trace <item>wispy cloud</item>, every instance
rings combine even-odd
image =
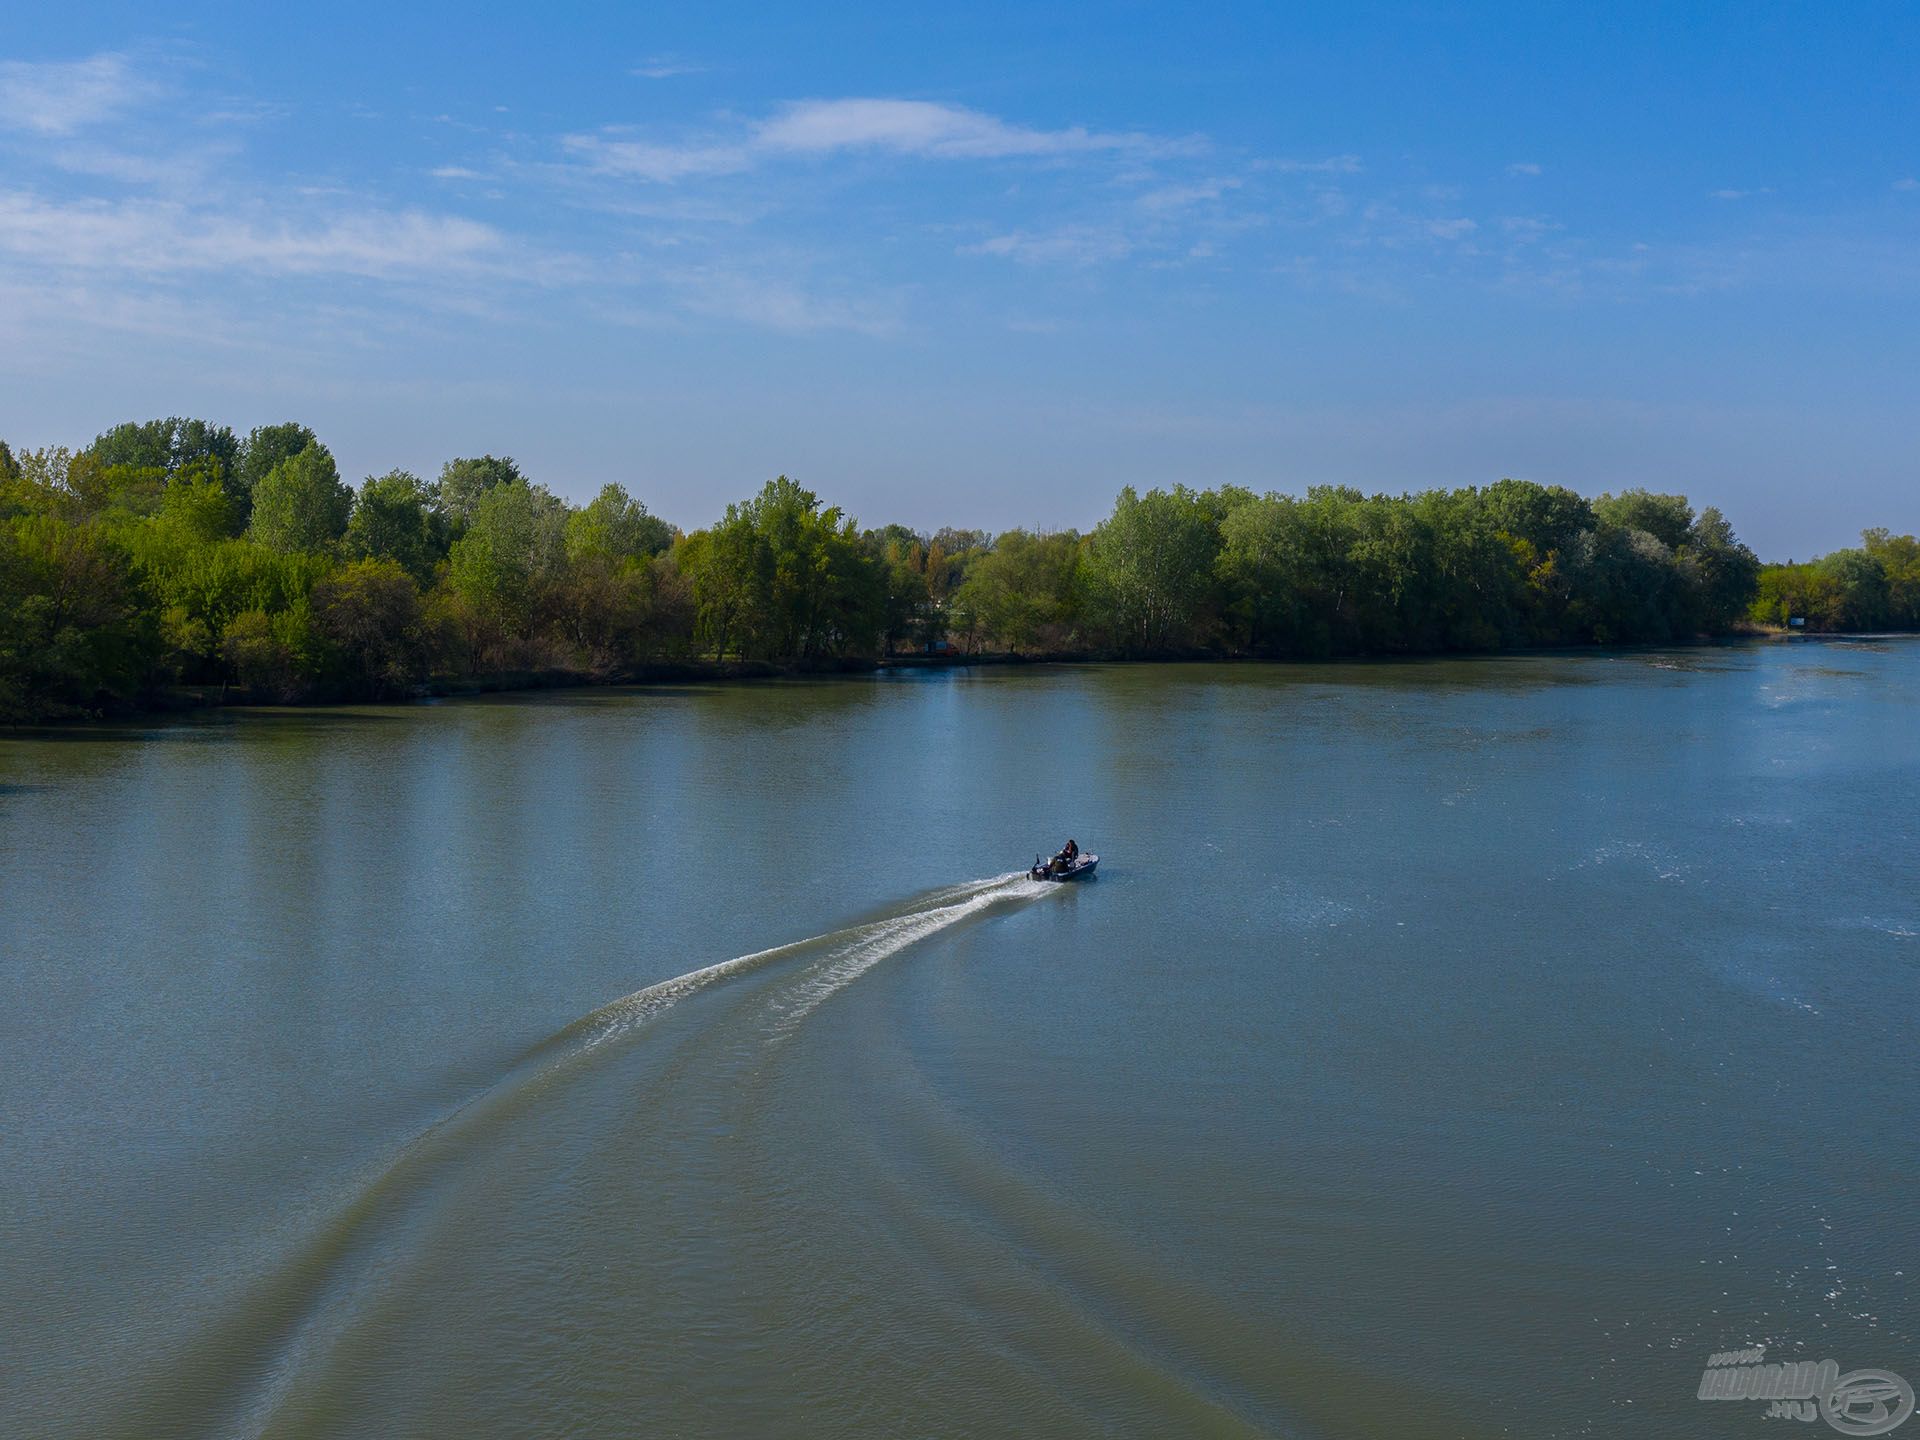
[[[1543,168],[1539,163],[1531,162],[1516,162],[1505,166],[1505,172],[1508,176],[1518,178],[1537,178],[1543,174]]]
[[[197,192],[240,152],[242,131],[285,113],[281,105],[221,95],[202,85],[192,106],[179,107],[177,88],[155,77],[186,62],[175,55],[168,66],[158,63],[164,52],[104,53],[78,60],[51,62],[0,61],[0,134],[11,131],[8,148],[21,164],[158,191]]]
[[[709,68],[672,54],[662,54],[649,57],[629,72],[634,77],[659,80],[704,73]]]
[[[1140,209],[1153,213],[1168,213],[1219,199],[1228,192],[1241,188],[1243,182],[1236,177],[1212,177],[1192,183],[1163,186],[1141,193],[1134,202]]]
[[[755,139],[761,149],[816,153],[850,149],[871,149],[939,158],[996,158],[1046,156],[1117,150],[1149,152],[1192,143],[1163,141],[1137,132],[1098,132],[1079,127],[1049,130],[1017,125],[969,108],[926,101],[858,98],[798,101],[758,127]]]
[[[145,152],[133,149],[85,142],[57,144],[42,157],[53,166],[72,175],[90,176],[138,186],[166,186],[189,185],[199,182],[219,161],[232,153],[232,146],[202,145],[189,148],[162,148]]]
[[[119,115],[152,97],[159,88],[140,74],[124,53],[103,53],[82,60],[54,62],[0,61],[0,126],[55,137],[65,137]]]
[[[0,192],[0,252],[56,270],[152,274],[215,271],[297,276],[340,275],[377,278],[465,271],[500,260],[507,247],[501,233],[479,222],[413,210],[385,211],[367,209],[315,216],[304,223],[201,212],[176,203],[146,200],[51,203],[25,191]]]
[[[1904,192],[1920,191],[1920,180],[1910,176],[1894,181],[1892,187],[1895,191]]]
[[[960,247],[960,254],[1007,258],[1027,264],[1065,264],[1087,266],[1124,258],[1135,251],[1135,242],[1121,230],[1093,225],[1067,225],[1050,230],[1034,232],[1020,231],[994,236],[977,243]]]
[[[736,173],[749,167],[752,158],[745,146],[724,144],[668,144],[628,138],[625,130],[610,129],[597,134],[576,134],[563,137],[562,144],[565,150],[596,173],[628,179],[667,184],[695,177]]]
[[[1564,228],[1561,224],[1540,216],[1502,216],[1498,222],[1501,231],[1517,243],[1532,243]]]
[[[1045,129],[1015,124],[967,107],[917,100],[852,98],[789,102],[771,116],[732,132],[675,140],[638,135],[631,127],[611,126],[594,133],[566,135],[561,142],[567,153],[597,172],[665,185],[692,178],[737,173],[778,157],[820,156],[861,151],[942,160],[1053,158],[1100,153],[1158,156],[1196,153],[1205,146],[1197,138],[1171,139],[1134,132],[1103,132],[1080,127]]]
[[[1339,154],[1315,160],[1292,158],[1273,158],[1256,161],[1252,168],[1282,174],[1326,174],[1347,175],[1360,174],[1364,167],[1360,156],[1352,154]]]
[[[1369,251],[1444,254],[1454,258],[1479,253],[1473,241],[1482,228],[1478,220],[1458,213],[1447,203],[1458,198],[1443,188],[1425,187],[1411,197],[1419,202],[1409,205],[1407,196],[1390,196],[1368,202],[1353,216],[1333,216],[1332,237],[1344,250],[1354,253]]]
[[[1734,202],[1759,196],[1771,195],[1773,191],[1771,187],[1762,187],[1751,189],[1728,188],[1716,189],[1708,192],[1708,198],[1725,202]]]

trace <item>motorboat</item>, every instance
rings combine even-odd
[[[1091,877],[1098,863],[1098,855],[1081,853],[1072,861],[1065,864],[1064,868],[1056,868],[1058,857],[1053,863],[1037,856],[1028,873],[1030,879],[1057,882],[1073,881]]]

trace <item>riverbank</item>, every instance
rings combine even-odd
[[[1062,652],[1037,655],[1002,653],[945,656],[907,655],[841,658],[798,662],[689,660],[652,662],[603,672],[550,669],[502,672],[471,677],[435,676],[398,695],[307,694],[291,698],[250,686],[174,685],[151,693],[138,705],[103,706],[91,711],[10,724],[0,721],[0,732],[54,725],[82,725],[227,708],[302,708],[375,703],[400,704],[505,693],[684,683],[728,683],[867,674],[885,670],[928,670],[1007,665],[1021,666],[1120,659],[1086,652]],[[1217,654],[1144,657],[1159,661],[1236,658]]]
[[[1885,633],[1809,632],[1746,623],[1724,635],[1700,636],[1658,647],[1540,646],[1487,651],[1325,656],[1283,656],[1195,649],[1136,655],[1087,650],[1032,653],[990,652],[847,657],[801,662],[685,660],[652,662],[601,672],[554,669],[502,672],[483,676],[430,678],[400,695],[309,694],[290,698],[242,686],[173,686],[150,695],[145,703],[14,724],[0,723],[0,732],[115,722],[217,709],[261,709],[416,703],[493,694],[673,684],[718,684],[871,674],[883,671],[935,671],[989,667],[1036,667],[1073,664],[1243,664],[1247,665],[1342,664],[1590,653],[1602,650],[1654,650],[1703,648],[1745,641],[1836,640],[1886,638]]]

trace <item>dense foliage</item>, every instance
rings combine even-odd
[[[1811,562],[1763,566],[1751,615],[1762,624],[1785,625],[1797,619],[1816,630],[1920,629],[1920,541],[1911,535],[1895,536],[1883,528],[1864,531],[1862,547],[1836,551]]]
[[[499,456],[455,458],[432,481],[398,470],[349,488],[315,433],[295,423],[258,427],[245,437],[202,421],[176,418],[114,427],[81,451],[0,452],[0,719],[101,712],[183,686],[231,688],[261,699],[403,696],[429,680],[553,671],[612,677],[650,662],[699,659],[813,664],[918,649],[1131,655],[1210,653],[1311,657],[1557,644],[1667,642],[1726,630],[1747,615],[1807,614],[1823,624],[1915,624],[1920,581],[1914,541],[1870,533],[1867,548],[1804,566],[1761,568],[1717,511],[1639,489],[1589,500],[1567,490],[1507,479],[1483,488],[1389,496],[1321,486],[1298,497],[1237,489],[1124,491],[1091,534],[861,528],[796,482],[780,476],[704,530],[680,534],[616,484],[575,508]]]

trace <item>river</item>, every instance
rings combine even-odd
[[[409,707],[234,713],[0,738],[0,1432],[25,1436],[1517,1436],[1754,1434],[1765,1405],[1696,1399],[1708,1354],[1740,1346],[1920,1376],[1920,887],[1920,642],[1874,639],[1322,666],[1064,666],[503,696]],[[1043,886],[1019,872],[1070,835],[1102,859],[1093,883]]]

